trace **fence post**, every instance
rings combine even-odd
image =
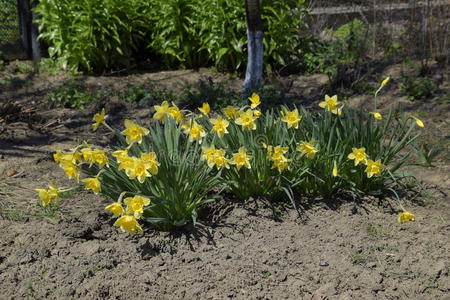
[[[33,61],[39,61],[42,57],[41,47],[40,43],[37,38],[38,38],[39,32],[38,26],[36,23],[32,22],[37,19],[37,15],[34,11],[30,11],[31,13],[30,15],[31,19],[30,26],[31,26],[30,30],[31,52],[31,57]],[[32,1],[31,5],[31,9],[34,9],[37,5],[39,1],[40,0],[30,0]]]
[[[41,48],[40,44],[37,40],[38,32],[38,25],[33,23],[33,19],[36,17],[34,12],[32,12],[32,8],[36,6],[38,1],[32,1],[30,4],[29,0],[17,0],[18,6],[19,23],[22,40],[23,45],[28,58],[36,61],[41,58]]]
[[[31,51],[30,38],[29,30],[30,26],[29,27],[30,17],[28,16],[29,10],[30,12],[28,0],[17,0],[17,4],[19,20],[20,33],[21,35],[23,47],[24,47],[27,56],[29,59],[32,55]]]

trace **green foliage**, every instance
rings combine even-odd
[[[141,59],[137,54],[146,52],[150,56],[160,58],[165,65],[171,67],[196,67],[212,64],[221,70],[242,71],[245,66],[246,56],[246,27],[244,3],[240,0],[198,0],[194,1],[182,0],[156,0],[152,1],[134,0],[127,1],[115,0],[66,0],[60,1],[42,0],[36,8],[39,17],[38,21],[41,32],[40,39],[50,44],[49,52],[51,57],[60,57],[64,62],[64,66],[70,66],[76,69],[80,67],[88,71],[129,66],[132,59]],[[265,65],[268,71],[281,68],[289,64],[294,57],[298,57],[301,41],[299,33],[306,11],[306,2],[302,0],[276,1],[270,0],[262,2],[262,11],[265,30],[264,42],[265,50]],[[144,52],[145,42],[150,48]]]
[[[85,108],[94,102],[98,98],[99,94],[88,91],[81,81],[73,80],[69,80],[63,84],[63,86],[54,89],[50,91],[44,99],[44,102],[48,104],[52,108],[56,108],[60,107],[69,108],[81,109]]]
[[[437,103],[448,104],[450,104],[450,93],[446,95],[440,97],[435,100]]]
[[[17,72],[23,74],[27,74],[33,72],[33,67],[30,63],[26,62],[24,62],[16,60],[15,65],[15,72]]]
[[[436,145],[431,146],[428,144],[423,144],[419,147],[420,146],[415,146],[414,149],[419,159],[419,163],[423,166],[430,167],[434,167],[433,162],[436,158],[443,150],[442,146]]]
[[[89,71],[122,66],[128,66],[131,58],[139,43],[143,41],[148,30],[148,20],[144,17],[149,5],[149,1],[135,0],[124,1],[120,0],[65,0],[59,1],[41,0],[35,9],[39,17],[37,20],[40,32],[39,39],[49,44],[49,53],[51,57],[58,57],[63,60],[64,70],[69,66],[76,69],[81,68]]]
[[[295,143],[290,132],[284,123],[278,121],[279,114],[269,110],[256,121],[256,130],[244,130],[234,122],[230,122],[228,129],[229,133],[220,138],[215,135],[209,135],[210,140],[207,143],[221,149],[226,149],[227,153],[237,153],[240,147],[244,146],[251,157],[251,169],[243,167],[239,169],[234,167],[222,170],[222,178],[226,185],[233,195],[239,199],[244,200],[251,198],[265,198],[271,200],[275,200],[284,195],[295,205],[292,188],[299,184],[308,168],[296,163],[295,158]],[[278,171],[273,162],[268,159],[268,146],[278,146],[287,147],[289,153],[289,157],[293,162],[290,168],[282,172]],[[205,124],[205,127],[209,129],[211,125]]]
[[[51,75],[57,75],[61,73],[62,72],[66,72],[71,75],[74,76],[79,74],[79,72],[77,72],[75,68],[68,68],[67,70],[67,66],[65,63],[64,59],[58,58],[42,58],[38,63],[38,71],[41,73],[45,73]]]
[[[311,170],[305,181],[300,184],[298,188],[302,193],[313,194],[318,194],[324,197],[329,197],[340,190],[345,189],[360,193],[382,194],[393,183],[397,183],[401,178],[401,174],[396,174],[397,170],[403,166],[409,154],[401,152],[419,136],[412,134],[415,124],[392,110],[389,113],[381,123],[362,111],[343,111],[343,117],[339,118],[328,112],[321,113],[313,115],[305,110],[302,110],[302,130],[296,132],[296,141],[305,140],[315,140],[319,146],[319,151],[312,160],[307,160],[301,163]],[[348,159],[348,155],[352,152],[352,148],[360,148],[365,147],[369,159],[374,161],[380,159],[382,164],[391,166],[378,176],[369,178],[365,172],[366,166],[362,163],[355,167],[354,161]],[[333,178],[332,169],[335,161],[339,176]]]
[[[328,40],[314,40],[310,43],[309,50],[305,55],[305,64],[307,69],[311,72],[318,72],[327,74],[332,81],[339,81],[349,75],[345,73],[350,68],[356,69],[363,59],[368,47],[368,42],[367,37],[368,29],[360,19],[353,19],[352,21],[339,27],[335,31],[331,30],[325,31],[332,37]]]
[[[437,82],[434,80],[426,77],[422,77],[404,76],[400,85],[400,90],[406,94],[409,100],[413,101],[427,98],[433,96],[438,86]]]
[[[210,77],[207,78],[200,80],[196,83],[188,86],[181,91],[177,101],[183,107],[194,110],[205,102],[209,103],[212,109],[218,110],[229,105],[236,106],[241,106],[248,102],[248,97],[254,92],[258,93],[264,101],[261,106],[264,110],[286,103],[286,96],[282,91],[271,86],[262,86],[258,89],[254,91],[249,91],[242,93],[237,92],[225,86],[224,83],[216,82]]]
[[[227,87],[223,83],[215,82],[209,76],[208,78],[199,80],[197,83],[185,87],[181,92],[179,98],[179,102],[182,107],[186,107],[194,110],[205,102],[209,103],[212,109],[219,109],[228,105],[242,105],[246,100],[243,96]]]
[[[200,160],[201,146],[195,142],[191,142],[182,134],[173,121],[169,120],[163,126],[155,122],[150,129],[150,135],[143,137],[142,144],[135,144],[129,149],[129,154],[138,158],[143,153],[156,152],[159,165],[157,174],[147,179],[141,184],[135,180],[129,179],[124,172],[118,169],[119,165],[116,161],[111,161],[109,166],[100,176],[102,184],[102,193],[116,201],[124,191],[131,195],[143,195],[151,198],[151,204],[144,209],[143,219],[163,230],[168,230],[175,226],[182,226],[190,222],[196,222],[198,209],[202,206],[214,200],[216,196],[211,193],[218,188],[220,182],[219,178],[220,174],[211,174],[211,170],[206,164]],[[117,134],[120,150],[128,146],[123,136]],[[96,175],[98,170],[94,169],[86,171],[92,175]]]
[[[25,86],[28,86],[29,83],[30,82],[19,77],[13,76],[8,74],[4,77],[0,78],[0,87],[6,90],[7,89],[17,89],[21,88]]]
[[[152,31],[151,40],[149,46],[157,53],[162,55],[165,64],[169,66],[180,65],[190,67],[198,66],[208,60],[205,54],[201,49],[200,38],[196,29],[196,17],[199,12],[199,3],[195,1],[185,0],[159,0],[154,2],[149,12],[149,16],[152,24]]]

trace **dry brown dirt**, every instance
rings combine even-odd
[[[113,221],[103,208],[110,201],[81,190],[62,198],[62,208],[48,215],[37,207],[35,188],[44,187],[49,181],[59,185],[72,185],[51,158],[51,152],[58,148],[69,148],[79,139],[105,147],[111,139],[105,131],[95,134],[90,131],[91,110],[43,110],[39,108],[0,128],[0,299],[281,299],[450,299],[450,200],[448,194],[450,190],[448,149],[432,169],[411,165],[406,169],[417,177],[419,181],[411,181],[412,190],[402,197],[403,204],[416,215],[416,221],[399,225],[396,220],[397,204],[391,199],[385,199],[381,205],[376,198],[367,197],[358,203],[347,202],[343,196],[333,200],[304,203],[300,213],[278,206],[274,217],[273,210],[262,201],[250,201],[244,204],[225,199],[200,212],[200,224],[183,228],[171,233],[157,232],[146,226],[144,235],[131,236],[120,232],[112,226]],[[432,110],[433,116],[425,119],[430,140],[440,138],[448,145],[448,129],[442,125],[449,117],[448,105],[430,106],[412,107],[416,112]],[[124,106],[112,117],[117,121],[130,117],[148,117],[150,110]],[[22,99],[38,101],[42,95],[32,89]],[[179,78],[189,81],[195,72],[183,71]],[[122,82],[123,78],[108,78],[100,84]],[[149,79],[163,75],[143,74]],[[309,81],[320,81],[324,79],[314,77]],[[444,136],[433,136],[434,131]]]

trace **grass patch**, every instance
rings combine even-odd
[[[363,252],[358,252],[350,254],[349,256],[352,263],[352,264],[357,265],[362,265],[375,261],[375,259],[370,253],[366,251],[361,251]]]

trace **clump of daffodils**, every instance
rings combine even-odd
[[[293,202],[294,190],[303,193],[329,193],[350,187],[355,191],[368,191],[381,188],[392,175],[389,165],[394,154],[407,145],[413,138],[403,139],[401,145],[392,144],[385,150],[383,135],[378,134],[380,128],[387,130],[389,126],[382,127],[382,122],[393,122],[391,114],[384,117],[378,111],[368,112],[373,118],[359,118],[359,123],[353,121],[336,95],[328,96],[318,105],[324,110],[314,116],[303,108],[290,109],[283,107],[278,111],[262,113],[258,108],[262,102],[260,96],[254,92],[248,99],[248,104],[241,107],[227,106],[219,112],[213,111],[208,103],[204,103],[193,112],[181,109],[176,104],[165,101],[154,106],[153,125],[149,128],[132,120],[125,120],[121,132],[107,125],[107,115],[105,109],[94,115],[92,127],[95,132],[103,126],[118,135],[121,145],[112,150],[95,147],[84,142],[69,150],[56,150],[53,158],[68,177],[95,194],[103,194],[114,201],[105,207],[115,220],[114,225],[131,234],[144,232],[140,223],[147,222],[161,226],[182,226],[190,217],[194,223],[197,216],[196,208],[214,200],[207,194],[222,189],[228,189],[243,199],[285,192]],[[36,189],[42,206],[48,206],[58,203],[61,190],[50,184],[47,189]],[[414,215],[404,211],[398,218],[401,223],[414,220]],[[423,121],[412,115],[415,126],[424,127]],[[378,139],[378,143],[370,139]]]

